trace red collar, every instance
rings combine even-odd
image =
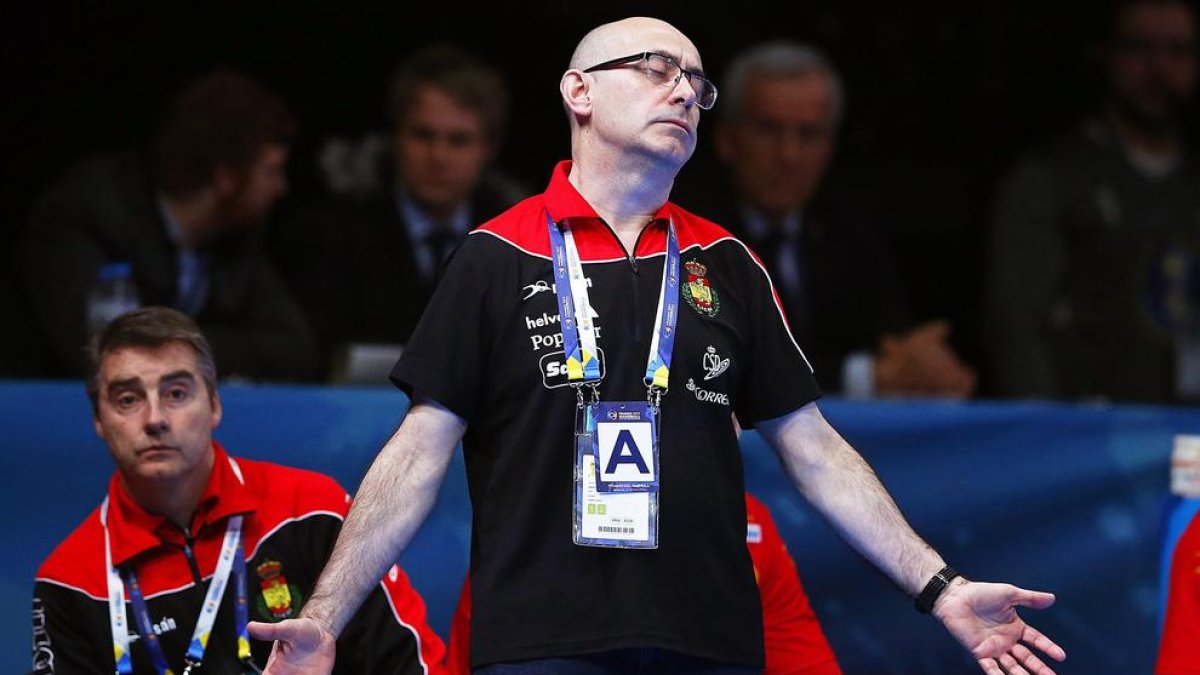
[[[581,256],[585,261],[625,258],[625,253],[615,236],[592,207],[568,179],[573,164],[571,160],[562,160],[555,167],[544,195],[545,205],[551,217],[557,222],[570,221],[575,234]],[[665,224],[672,219],[675,207],[667,200],[654,213],[652,226],[639,239],[636,256],[646,256],[664,252],[666,243]]]
[[[107,505],[107,525],[109,530],[114,565],[118,565],[146,551],[161,546],[164,542],[183,541],[183,532],[164,517],[147,511],[135,503],[124,487],[118,474],[114,472],[109,485]],[[220,444],[213,441],[213,468],[192,520],[191,533],[195,537],[233,515],[256,511],[255,501],[245,485],[236,461],[228,455]]]

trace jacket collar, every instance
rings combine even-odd
[[[145,552],[168,543],[184,543],[184,532],[164,517],[147,511],[135,503],[122,484],[118,473],[114,472],[109,484],[106,514],[101,514],[106,520],[112,548],[113,564],[118,566]],[[222,525],[229,516],[256,511],[255,502],[246,486],[239,465],[226,452],[220,444],[213,441],[214,454],[213,467],[192,519],[190,531],[194,538],[209,528]]]

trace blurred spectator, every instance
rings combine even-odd
[[[766,665],[763,675],[840,675],[842,671],[820,625],[801,582],[794,562],[766,504],[747,491],[747,547],[751,557],[762,606]],[[468,675],[471,607],[469,574],[462,587],[451,625],[447,663],[449,675]]]
[[[41,195],[33,208],[18,256],[20,281],[31,306],[32,317],[21,326],[52,351],[44,376],[77,376],[83,372],[83,351],[88,335],[88,299],[101,270],[122,262],[132,271],[133,287],[142,304],[172,306],[194,318],[206,333],[227,374],[254,379],[297,380],[316,376],[316,345],[304,315],[261,250],[263,225],[275,203],[287,191],[286,160],[297,123],[282,100],[243,74],[227,69],[218,69],[188,85],[172,103],[146,151],[126,150],[86,158],[68,170]]]
[[[985,333],[997,393],[1003,396],[1162,402],[1193,398],[1200,392],[1194,343],[1198,290],[1195,256],[1200,218],[1200,173],[1184,136],[1185,112],[1193,94],[1196,70],[1194,13],[1190,3],[1179,0],[1124,0],[1116,3],[1109,21],[1104,53],[1106,88],[1103,103],[1072,132],[1021,159],[997,191],[991,223]]]
[[[488,220],[529,193],[492,167],[508,121],[509,91],[500,71],[462,48],[441,43],[414,52],[397,64],[389,85],[387,112],[390,134],[371,134],[357,143],[334,138],[322,150],[319,163],[334,204],[300,209],[283,231],[277,258],[317,327],[335,379],[375,379],[382,384],[395,359],[395,351],[406,342],[433,289],[440,266],[469,229]],[[373,361],[370,354],[381,347],[385,349]]]
[[[882,232],[859,202],[818,191],[833,156],[844,102],[840,76],[819,49],[795,42],[773,42],[755,45],[735,56],[723,78],[715,134],[716,155],[728,172],[729,188],[680,199],[680,203],[725,226],[749,244],[768,268],[795,335],[824,389],[857,398],[898,395],[971,396],[975,386],[975,372],[960,360],[948,343],[950,325],[942,320],[917,325],[911,317]]]
[[[1193,675],[1200,672],[1200,642],[1195,638],[1200,627],[1200,595],[1197,591],[1200,583],[1200,519],[1193,517],[1174,547],[1168,568],[1166,605],[1163,609],[1163,621],[1156,665],[1154,675]]]

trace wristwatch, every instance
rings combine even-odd
[[[918,612],[925,614],[930,614],[935,602],[952,580],[960,575],[955,569],[948,565],[937,572],[929,581],[915,599],[915,606]]]

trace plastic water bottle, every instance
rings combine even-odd
[[[87,321],[90,334],[102,329],[115,318],[123,313],[140,307],[141,299],[132,277],[132,268],[129,262],[120,261],[105,264],[99,269],[96,282],[90,290],[87,305]]]

